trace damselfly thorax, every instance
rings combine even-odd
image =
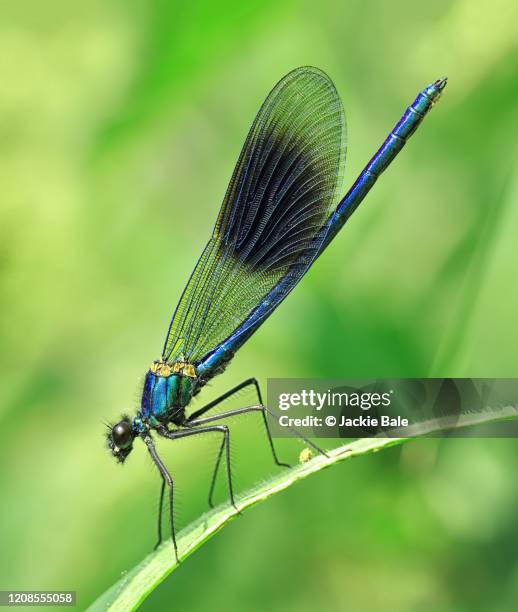
[[[154,362],[146,374],[142,395],[140,417],[153,428],[164,424],[171,423],[178,425],[182,424],[185,419],[185,408],[202,385],[197,375],[194,365],[183,361],[176,361],[170,364],[162,359]]]

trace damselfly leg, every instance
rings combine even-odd
[[[170,525],[171,537],[177,563],[179,563],[178,550],[176,539],[176,534],[174,524],[174,506],[173,499],[174,489],[173,480],[167,469],[158,455],[151,437],[147,435],[142,437],[147,447],[153,461],[157,467],[162,477],[162,485],[160,499],[158,530],[158,541],[155,547],[156,549],[162,541],[161,524],[163,499],[164,495],[165,486],[167,486],[169,491],[169,503]]]
[[[208,425],[217,421],[235,416],[256,412],[261,413],[274,462],[281,467],[290,467],[290,465],[279,460],[276,452],[267,417],[268,411],[274,418],[278,418],[262,404],[262,397],[258,383],[255,378],[251,378],[238,385],[190,415],[181,429],[171,431],[164,427],[157,430],[159,434],[168,439],[173,440],[211,432],[219,432],[224,435],[220,445],[213,473],[209,493],[209,506],[213,507],[213,494],[224,450],[226,454],[226,471],[230,503],[239,514],[234,496],[231,469],[230,450],[230,431],[227,425]],[[171,535],[177,558],[176,539],[174,528],[172,497],[172,480],[155,451],[153,444],[146,442],[154,451],[149,451],[163,478],[159,498],[158,531],[158,539],[155,549],[162,543],[162,519],[164,494],[166,485],[170,487],[170,515]],[[255,386],[259,404],[252,406],[225,411],[217,414],[201,418],[205,414],[218,405],[247,386]],[[311,441],[294,428],[290,428],[294,434],[322,455],[327,456],[326,452]]]
[[[226,466],[227,478],[230,502],[238,514],[239,512],[234,496],[231,471],[230,452],[230,433],[227,425],[218,425],[202,427],[195,423],[189,423],[188,428],[171,431],[164,427],[157,430],[159,434],[168,439],[173,440],[208,433],[218,432],[223,434],[222,447],[226,448]],[[177,561],[179,562],[177,550],[176,535],[174,524],[173,489],[173,484],[172,479],[158,456],[151,440],[146,443],[151,455],[163,478],[159,501],[158,528],[157,526],[158,540],[155,549],[162,543],[162,518],[164,491],[165,484],[169,487],[170,493],[170,506],[169,510],[170,514],[170,520],[171,536]]]
[[[157,542],[153,550],[156,550],[160,545],[162,541],[162,522],[163,502],[165,490],[165,482],[162,478],[161,488],[160,490],[158,511],[157,534]]]
[[[289,468],[289,464],[280,461],[277,455],[263,404],[262,396],[258,382],[256,378],[249,378],[193,413],[188,417],[188,421],[191,425],[195,423],[205,423],[215,419],[204,419],[200,421],[197,419],[224,401],[247,387],[252,386],[255,388],[258,404],[259,405],[240,410],[239,412],[229,411],[220,414],[227,416],[231,416],[248,412],[260,412],[263,420],[265,429],[273,459],[276,465]],[[210,508],[214,507],[212,499],[218,472],[223,452],[224,440],[219,450],[211,482],[208,501]]]
[[[253,412],[261,412],[267,436],[274,461],[279,466],[288,468],[292,466],[279,460],[276,452],[267,417],[267,412],[271,414],[274,418],[278,418],[263,404],[262,397],[258,383],[255,378],[250,378],[238,385],[189,416],[187,420],[190,426],[198,426],[235,416]],[[226,411],[208,417],[198,418],[205,414],[220,403],[246,387],[252,385],[255,387],[259,404],[258,405]],[[209,506],[213,508],[213,495],[220,463],[223,451],[223,441],[218,453],[209,492]],[[290,427],[290,429],[294,434],[316,450],[319,453],[327,456],[325,452],[295,429]]]

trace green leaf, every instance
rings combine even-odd
[[[177,566],[170,541],[165,541],[158,549],[150,554],[139,564],[96,600],[88,610],[92,612],[107,611],[127,611],[137,609],[144,600]],[[299,481],[326,468],[345,460],[377,452],[383,449],[410,441],[415,438],[399,437],[397,438],[378,438],[360,439],[329,451],[327,457],[318,456],[294,468],[287,470],[238,497],[237,504],[242,512],[284,490]],[[238,515],[231,505],[223,505],[203,515],[179,533],[177,538],[180,558],[182,562]],[[454,428],[485,425],[518,418],[518,408],[508,407],[481,413],[461,415]],[[452,424],[448,416],[419,424],[416,438],[452,428]]]

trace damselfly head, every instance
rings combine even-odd
[[[136,435],[129,417],[123,416],[121,421],[110,427],[107,436],[108,447],[113,455],[119,463],[123,463],[133,448],[133,441]]]

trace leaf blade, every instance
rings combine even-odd
[[[124,612],[137,609],[150,593],[177,567],[170,542],[166,541],[102,595],[88,608],[88,612],[108,611],[112,612]],[[395,438],[368,438],[360,439],[329,451],[327,457],[318,456],[309,461],[282,473],[250,490],[238,498],[238,507],[243,512],[261,502],[315,473],[348,459],[374,453],[416,439],[407,437]],[[232,506],[223,505],[202,516],[179,533],[177,539],[182,562],[238,515]],[[508,406],[501,409],[475,414],[461,415],[460,420],[451,425],[446,417],[421,424],[417,438],[449,429],[454,429],[518,419],[518,406]]]

